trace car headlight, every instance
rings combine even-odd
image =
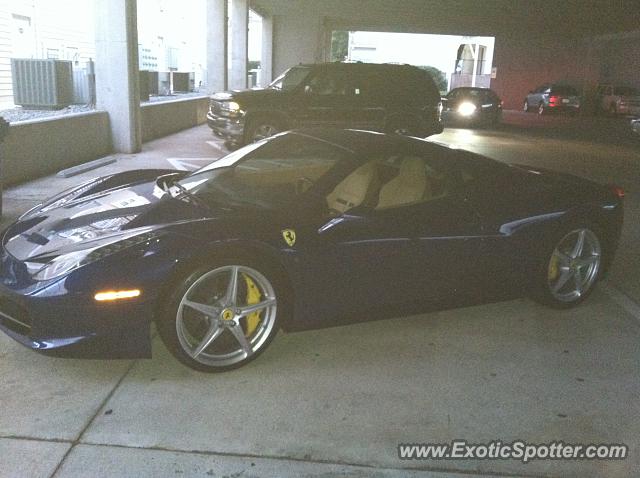
[[[87,251],[78,251],[58,256],[48,263],[30,262],[25,263],[28,271],[32,274],[32,278],[37,281],[44,281],[59,277],[82,265],[82,261],[91,253],[91,249]]]
[[[153,232],[134,235],[105,245],[72,252],[60,255],[47,262],[25,262],[28,271],[36,281],[45,281],[60,277],[80,267],[97,261],[127,248],[149,241],[158,235]]]
[[[462,102],[458,107],[458,113],[463,116],[470,116],[475,113],[476,109],[476,107],[473,103],[467,102]]]
[[[241,108],[238,102],[230,101],[228,102],[222,103],[222,104],[221,108],[226,111],[232,113],[239,113],[241,112]]]

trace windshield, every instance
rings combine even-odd
[[[351,154],[345,149],[324,141],[298,134],[287,133],[244,147],[179,181],[180,185],[213,207],[265,209],[287,208],[303,202],[312,197],[323,179],[340,164],[348,164],[352,162]]]
[[[296,66],[286,71],[272,82],[268,88],[286,91],[292,90],[302,83],[308,75],[310,71],[310,67],[300,66]]]

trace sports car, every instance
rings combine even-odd
[[[509,165],[422,139],[360,131],[307,129],[283,133],[237,150],[195,172],[168,170],[136,170],[102,177],[73,188],[28,211],[3,232],[0,256],[0,329],[29,348],[57,356],[101,358],[150,358],[152,322],[169,351],[181,362],[199,371],[216,372],[241,366],[260,355],[280,329],[292,331],[505,299],[525,294],[553,307],[572,307],[585,300],[612,261],[623,222],[623,190],[539,168]]]

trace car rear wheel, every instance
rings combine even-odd
[[[272,275],[262,267],[250,265],[245,261],[231,261],[200,269],[191,274],[175,291],[165,314],[158,324],[158,329],[166,346],[179,361],[196,370],[207,372],[219,372],[240,367],[254,359],[267,347],[278,331],[278,299]]]
[[[582,226],[571,230],[565,234],[557,241],[550,253],[542,262],[538,272],[534,292],[534,298],[543,303],[558,308],[568,308],[576,305],[585,300],[592,291],[601,274],[603,251],[600,239],[594,229]]]

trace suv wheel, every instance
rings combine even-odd
[[[257,119],[250,122],[246,134],[246,143],[248,144],[270,137],[280,132],[284,129],[279,121],[273,119],[265,118],[263,119]]]

